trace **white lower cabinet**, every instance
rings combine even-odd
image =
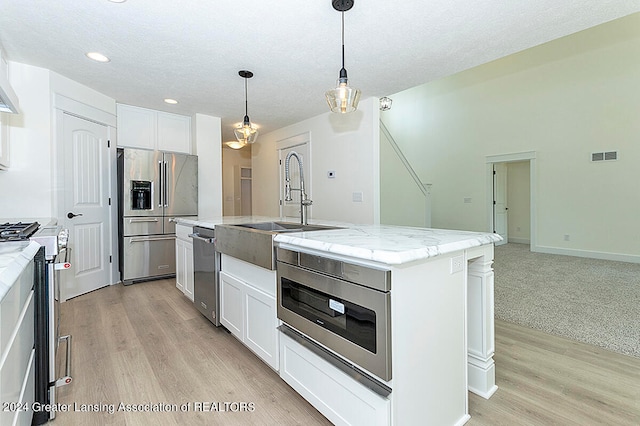
[[[31,408],[35,400],[35,354],[34,343],[35,303],[33,286],[34,282],[34,263],[32,258],[39,247],[38,243],[32,242],[27,249],[23,250],[22,254],[5,268],[0,267],[0,288],[6,285],[10,287],[4,295],[0,294],[0,402],[2,406],[0,413],[0,425],[8,425],[29,426],[32,420],[33,412]]]
[[[193,244],[192,239],[187,235],[193,231],[191,227],[177,224],[176,227],[176,287],[188,298],[192,301],[194,300],[194,274],[193,251]]]
[[[10,165],[9,150],[10,149],[8,136],[9,138],[8,119],[8,114],[0,112],[0,170],[8,169]]]
[[[277,370],[278,352],[276,299],[273,297],[251,286],[247,285],[245,289],[243,305],[245,306],[244,321],[244,343],[255,353],[273,368]]]
[[[330,363],[315,354],[284,334],[280,334],[280,377],[308,401],[335,425],[387,426],[391,424],[391,404],[389,399],[382,397],[356,381]]]
[[[222,265],[223,269],[220,273],[220,318],[221,324],[225,327],[268,365],[277,371],[279,367],[279,355],[275,290],[275,271],[270,271],[239,260],[223,256]]]

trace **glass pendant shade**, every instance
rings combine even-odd
[[[234,129],[235,136],[239,143],[247,143],[251,144],[256,141],[259,133],[256,127],[252,125],[249,120],[248,116],[245,116],[243,123]]]
[[[235,149],[240,149],[247,145],[247,143],[246,142],[232,141],[228,141],[224,143],[230,148]]]
[[[332,112],[337,113],[349,113],[357,110],[357,109],[361,94],[361,90],[349,86],[346,78],[340,78],[337,82],[337,86],[333,89],[331,89],[325,93],[326,99]]]

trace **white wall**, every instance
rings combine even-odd
[[[279,216],[279,174],[277,142],[308,132],[310,133],[311,187],[310,193],[313,203],[309,218],[344,221],[354,223],[379,223],[379,111],[377,98],[369,98],[360,102],[359,109],[353,113],[342,115],[327,112],[323,114],[261,136],[252,148],[252,174],[253,178],[252,199],[254,215]],[[353,192],[363,192],[362,202],[353,202]],[[335,171],[336,178],[331,179],[327,178],[327,171]]]
[[[381,133],[380,140],[380,223],[388,225],[397,225],[423,227],[430,226],[427,208],[427,199],[392,146],[392,142],[388,140],[384,133]]]
[[[537,205],[533,206],[537,229],[535,250],[584,256],[640,261],[640,229],[637,225],[637,213],[640,209],[640,170],[636,164],[640,154],[638,112],[640,108],[640,60],[640,14],[635,14],[537,47],[470,70],[393,95],[393,109],[382,118],[407,157],[415,160],[413,164],[422,180],[432,183],[432,222],[434,227],[485,231],[488,221],[486,203],[487,198],[486,156],[536,151],[536,181],[531,183],[537,195]],[[619,150],[620,160],[608,163],[589,162],[591,152]],[[473,203],[463,204],[464,197],[470,197]],[[564,234],[570,234],[570,241],[564,241]]]
[[[222,216],[222,160],[221,137],[221,118],[202,114],[195,114],[195,133],[196,153],[198,156],[198,214],[200,218],[210,218]]]
[[[9,133],[11,157],[11,167],[6,171],[0,173],[0,197],[3,201],[0,205],[0,217],[17,218],[55,217],[55,171],[56,155],[54,114],[52,104],[53,93],[60,94],[111,114],[115,115],[115,100],[108,97],[94,90],[46,69],[9,61],[10,82],[19,98],[21,113],[10,115],[9,126]]]

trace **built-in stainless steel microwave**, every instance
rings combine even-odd
[[[390,271],[357,265],[313,255],[277,248],[277,295],[278,299],[277,314],[279,319],[354,364],[388,382],[391,378],[391,354]]]

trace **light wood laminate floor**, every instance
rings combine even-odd
[[[76,298],[62,304],[61,333],[73,335],[73,383],[59,389],[58,403],[71,405],[71,410],[92,409],[99,411],[58,413],[54,425],[329,425],[328,421],[237,340],[223,329],[213,327],[175,287],[175,280],[160,280],[127,286],[115,285]],[[496,363],[498,392],[488,401],[470,393],[470,426],[499,425],[640,425],[640,360],[500,321],[496,322]],[[164,412],[117,411],[119,404],[166,404]],[[218,411],[196,411],[196,403],[218,404]],[[253,403],[254,411],[240,411],[241,403]],[[189,404],[188,411],[181,411],[182,404]],[[116,413],[109,413],[112,403]]]

